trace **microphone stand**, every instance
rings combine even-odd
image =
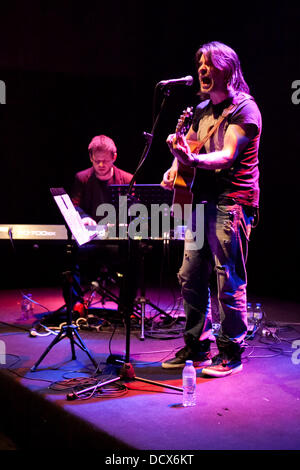
[[[125,362],[120,359],[111,360],[107,360],[108,363],[112,364],[116,363],[122,365],[119,376],[108,381],[104,382],[99,381],[97,384],[80,391],[81,392],[74,392],[67,395],[67,400],[74,400],[87,393],[88,392],[92,392],[104,386],[122,379],[127,378],[154,385],[178,391],[183,392],[182,388],[159,382],[152,381],[147,379],[136,376],[132,365],[130,362],[130,330],[131,326],[130,321],[130,305],[124,309],[125,317],[126,341],[126,345]],[[152,144],[154,133],[158,124],[161,113],[165,105],[167,97],[170,95],[170,90],[167,86],[164,90],[164,97],[159,111],[153,123],[151,133],[143,132],[146,139],[146,144],[139,163],[130,183],[126,197],[131,196],[131,194],[137,174],[145,161],[149,153]],[[130,238],[128,235],[128,266],[132,269],[132,243]],[[127,278],[131,278],[127,272]]]
[[[146,144],[143,151],[140,161],[131,180],[127,193],[127,197],[131,195],[132,189],[136,179],[138,173],[145,161],[150,151],[154,135],[154,133],[158,124],[160,117],[166,103],[167,97],[169,97],[170,93],[170,87],[165,87],[163,93],[164,93],[164,97],[162,101],[160,109],[155,119],[154,120],[152,128],[151,133],[144,132],[143,134],[146,140]],[[155,91],[158,85],[157,83]]]
[[[144,132],[143,134],[146,140],[146,143],[139,162],[137,167],[130,182],[126,196],[130,198],[137,175],[145,161],[148,155],[152,145],[154,134],[156,129],[162,112],[165,106],[167,99],[170,95],[170,88],[166,86],[163,90],[164,96],[158,113],[155,119],[153,117],[153,123],[152,128],[150,133]],[[125,362],[130,364],[130,331],[131,327],[130,322],[130,314],[127,310],[125,322],[126,332],[126,355]],[[130,262],[133,258],[131,254],[133,249],[132,244],[130,237],[128,237],[128,265],[132,266],[131,262]],[[155,88],[155,95],[157,90],[157,89],[160,84],[158,83]]]

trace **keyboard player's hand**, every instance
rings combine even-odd
[[[86,217],[82,218],[82,223],[83,221],[84,225],[91,226],[95,226],[97,225],[96,221],[89,217]]]

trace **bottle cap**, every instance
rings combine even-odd
[[[187,366],[189,366],[193,365],[193,361],[191,360],[187,360],[186,363]]]

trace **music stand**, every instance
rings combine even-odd
[[[97,370],[98,364],[92,356],[78,332],[78,326],[73,324],[72,319],[72,302],[73,288],[75,281],[72,271],[67,271],[63,273],[69,288],[69,295],[66,303],[67,319],[66,324],[61,326],[60,331],[35,364],[31,369],[32,373],[36,370],[38,366],[53,347],[64,338],[69,338],[71,344],[72,360],[76,360],[75,345],[85,352]],[[68,234],[68,240],[71,244],[73,236],[79,246],[80,246],[92,240],[95,236],[95,234],[91,235],[84,225],[69,196],[63,188],[51,188],[50,190],[53,197],[58,206],[63,217],[66,223]],[[69,248],[68,253],[72,252]],[[77,290],[81,288],[78,285]]]

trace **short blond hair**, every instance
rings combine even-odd
[[[98,135],[100,136],[95,136],[91,141],[88,147],[88,151],[91,159],[96,150],[102,150],[106,151],[111,152],[113,157],[116,154],[117,150],[116,146],[114,142],[110,137],[103,135]]]

